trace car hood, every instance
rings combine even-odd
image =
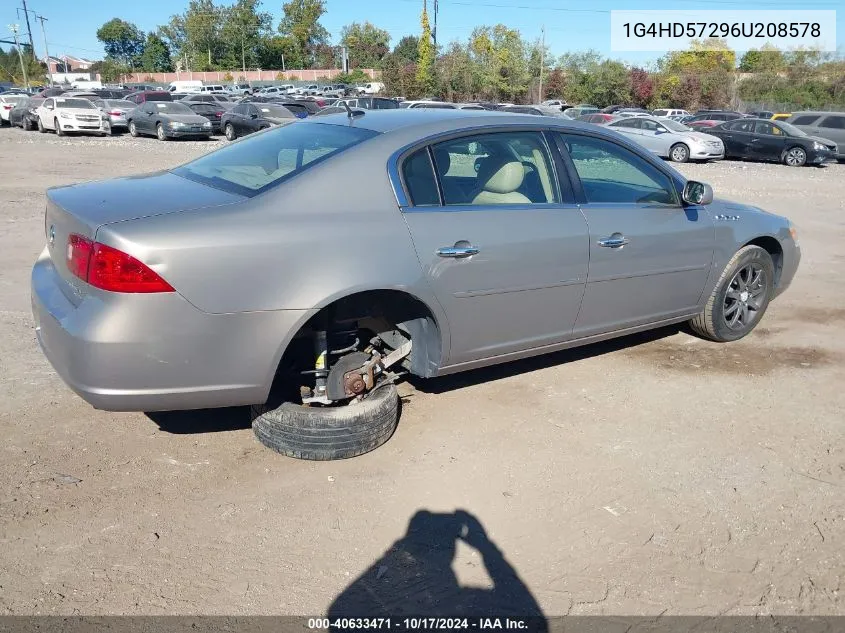
[[[66,113],[74,115],[85,115],[100,116],[102,112],[98,109],[74,108],[57,108],[52,112],[61,113]]]
[[[87,226],[92,237],[99,226],[117,222],[196,209],[225,205],[241,201],[243,197],[206,186],[167,172],[158,172],[150,174],[126,177],[53,188],[47,191],[49,201],[73,216]]]
[[[702,132],[688,132],[682,134],[689,138],[694,139],[705,142],[720,141],[721,139],[714,135]]]
[[[164,113],[163,116],[168,120],[175,122],[179,122],[187,124],[202,124],[207,121],[206,117],[195,114],[174,114]]]
[[[813,141],[818,142],[830,147],[837,146],[836,142],[832,140],[817,136],[807,136],[806,139]]]

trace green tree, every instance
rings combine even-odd
[[[133,69],[143,50],[145,38],[143,33],[136,25],[117,18],[113,18],[98,29],[96,35],[98,40],[103,43],[107,57]]]
[[[117,81],[124,75],[128,73],[129,69],[118,62],[110,59],[106,59],[95,63],[90,67],[91,72],[99,74],[101,81],[108,83],[113,83]]]
[[[386,31],[377,27],[366,20],[364,23],[353,23],[342,28],[340,44],[347,47],[351,66],[362,68],[375,68],[380,67],[382,60],[389,53],[390,34]]]
[[[419,38],[413,35],[409,35],[403,37],[397,44],[393,50],[392,54],[398,62],[404,65],[416,63],[418,55],[419,43]]]
[[[185,23],[184,15],[172,15],[167,25],[159,26],[157,32],[160,38],[167,44],[172,58],[176,58],[178,60],[175,66],[180,67],[184,70],[188,70],[188,41]]]
[[[10,47],[7,53],[0,47],[0,81],[9,82],[24,87],[24,76],[21,67],[21,58],[16,47]],[[34,57],[29,49],[22,48],[21,52],[27,79],[30,85],[42,85],[46,83],[45,78],[46,66]]]
[[[147,36],[143,52],[140,58],[140,64],[143,71],[150,72],[170,72],[174,69],[168,47],[161,37],[151,32]]]
[[[420,89],[424,94],[428,94],[434,87],[434,72],[435,52],[427,10],[425,2],[424,3],[420,21],[421,25],[421,33],[418,46],[418,52],[416,74],[416,80]]]
[[[221,37],[226,46],[223,60],[223,64],[228,67],[239,66],[245,72],[248,67],[254,67],[258,62],[258,49],[263,40],[268,37],[272,26],[272,17],[269,13],[259,11],[260,0],[237,0],[232,6],[225,9],[223,13],[221,33]]]
[[[293,67],[296,67],[296,60],[298,57],[298,45],[292,37],[273,36],[264,39],[260,42],[257,48],[257,64],[259,68],[266,69],[285,69],[291,66],[293,61]]]
[[[295,45],[295,58],[286,60],[289,67],[297,67],[304,68],[311,67],[315,62],[319,47],[327,45],[330,34],[320,23],[320,19],[325,12],[325,0],[290,0],[282,5],[284,15],[278,28],[280,34],[291,39]]]
[[[786,66],[786,61],[782,52],[773,47],[764,46],[761,50],[749,50],[741,57],[739,64],[739,70],[748,73],[777,73],[783,70]]]
[[[223,16],[223,12],[220,7],[215,6],[213,0],[191,0],[184,16],[184,23],[188,46],[191,51],[197,54],[195,61],[200,70],[210,70],[214,68],[214,57],[222,47],[222,42],[220,36]]]

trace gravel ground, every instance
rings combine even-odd
[[[321,614],[337,599],[363,587],[406,605],[429,594],[496,597],[503,586],[518,586],[546,614],[844,614],[845,522],[845,370],[845,255],[845,165],[801,169],[731,162],[680,166],[685,174],[710,182],[720,195],[790,216],[798,227],[804,259],[794,285],[770,309],[756,333],[733,345],[710,344],[674,328],[408,387],[400,427],[387,445],[361,458],[332,463],[311,463],[282,458],[257,444],[242,410],[152,416],[95,411],[64,387],[36,346],[30,315],[28,272],[43,243],[44,190],[50,186],[166,168],[220,146],[221,141],[168,143],[126,137],[65,139],[4,128],[0,132],[3,168],[0,201],[0,433],[5,438],[0,478],[0,614]],[[436,544],[451,516],[416,514],[421,510],[449,515],[461,508],[482,524],[465,539]],[[413,516],[430,527],[425,548],[405,533]],[[521,580],[503,574],[495,552],[499,550]]]

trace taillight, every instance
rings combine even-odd
[[[120,116],[124,113],[122,111],[116,110],[108,113],[109,115],[114,116]]]
[[[70,272],[93,286],[106,291],[128,293],[147,293],[174,292],[173,288],[154,271],[137,259],[115,248],[96,242],[77,234],[71,234],[68,240],[67,263]]]
[[[6,110],[11,110],[14,106],[10,104],[4,104],[3,107]]]
[[[218,118],[222,116],[225,113],[222,111],[219,112],[214,113],[216,114],[214,115],[218,117]]]

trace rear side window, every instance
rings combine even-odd
[[[406,159],[403,165],[403,178],[413,206],[431,206],[440,204],[440,199],[432,165],[427,148],[422,148]]]
[[[754,121],[744,121],[740,120],[725,125],[726,128],[734,131],[750,133],[754,132]]]
[[[823,119],[819,125],[821,127],[833,129],[845,129],[845,116],[829,116]]]
[[[593,137],[570,135],[563,135],[564,142],[583,186],[588,203],[596,203],[645,204],[678,206],[679,200],[673,182],[667,175],[636,154],[614,143]]]
[[[301,123],[297,122],[246,138],[239,142],[220,149],[173,170],[175,174],[219,189],[250,197],[263,192],[310,167],[376,135],[374,131],[346,126]]]
[[[798,116],[795,120],[791,122],[794,125],[812,125],[819,119],[818,115],[806,115],[802,116]]]

